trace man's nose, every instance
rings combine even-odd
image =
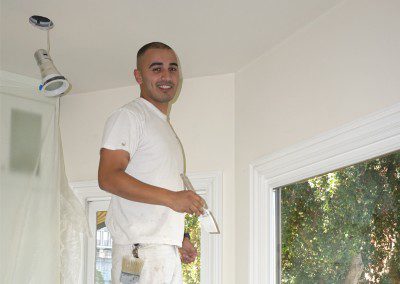
[[[168,69],[164,69],[163,71],[162,69],[161,78],[161,79],[168,80],[170,80],[171,76],[171,75]]]

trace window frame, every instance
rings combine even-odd
[[[197,192],[204,198],[218,223],[221,232],[218,236],[205,233],[201,235],[201,284],[218,284],[222,283],[222,275],[221,271],[222,265],[222,234],[223,230],[222,217],[222,181],[223,179],[222,172],[193,172],[187,174]],[[94,202],[98,201],[105,202],[110,200],[111,194],[100,189],[96,180],[91,181],[73,182],[69,184],[85,208],[86,216],[89,218],[89,205]],[[95,234],[89,219],[89,226],[91,229],[91,236],[84,238],[84,247],[82,256],[81,283],[94,283],[94,270],[89,270],[89,267],[93,267],[95,260]]]
[[[277,207],[274,189],[289,184],[323,174],[395,151],[400,149],[400,102],[389,107],[359,119],[300,143],[259,159],[250,164],[249,168],[250,176],[250,217],[249,270],[249,283],[279,283],[279,276],[277,270],[277,241],[276,213]]]

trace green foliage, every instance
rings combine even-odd
[[[201,265],[200,260],[200,244],[201,230],[199,221],[197,216],[187,214],[185,217],[185,232],[189,232],[191,237],[191,241],[197,249],[198,254],[196,260],[189,264],[182,264],[183,278],[183,282],[186,284],[200,284],[200,269]]]
[[[362,279],[374,283],[399,283],[400,277],[400,151],[380,158],[365,162],[299,183],[287,186],[281,189],[282,223],[282,283],[343,283],[350,269],[351,261],[361,253],[364,270]]]
[[[95,283],[98,284],[104,284],[105,282],[102,274],[101,271],[100,271],[96,269],[95,276]]]

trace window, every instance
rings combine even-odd
[[[279,261],[277,257],[269,257],[279,255],[279,235],[277,231],[276,217],[279,212],[279,208],[274,189],[278,188],[343,168],[376,157],[400,150],[400,104],[396,104],[388,108],[360,119],[311,139],[255,161],[250,166],[250,182],[251,186],[250,193],[250,258],[249,283],[279,283],[280,279]]]
[[[185,232],[190,233],[191,239],[192,244],[197,248],[198,255],[195,261],[189,264],[182,264],[183,283],[188,284],[201,284],[201,251],[202,253],[201,246],[201,227],[197,216],[193,215],[186,214],[185,219]]]
[[[102,200],[92,200],[88,201],[88,215],[90,231],[92,232],[92,238],[89,238],[87,244],[87,277],[88,283],[105,284],[111,284],[112,252],[111,254],[112,246],[112,242],[109,231],[105,225],[105,219],[110,199],[109,197]]]
[[[82,182],[72,183],[71,186],[80,199],[85,203],[89,220],[89,224],[93,237],[87,239],[86,259],[85,272],[82,278],[87,280],[83,283],[111,283],[111,253],[112,241],[108,231],[104,224],[105,217],[110,198],[109,194],[99,189],[96,181],[90,181],[88,182]],[[190,226],[191,237],[193,242],[200,247],[198,258],[195,262],[189,265],[183,265],[183,269],[184,283],[189,284],[216,284],[221,283],[221,276],[220,272],[222,251],[221,236],[217,235],[201,234],[201,230],[197,218],[192,216],[186,216],[186,226]],[[197,173],[199,174],[187,174],[199,194],[203,197],[212,211],[221,229],[222,227],[221,217],[222,207],[222,173]]]
[[[400,283],[400,151],[382,157],[357,164],[320,176],[279,188],[276,193],[278,199],[277,208],[280,204],[280,213],[277,217],[277,229],[280,233],[281,242],[277,242],[281,253],[278,258],[282,283]]]

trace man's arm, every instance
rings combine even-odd
[[[192,191],[181,191],[175,192],[167,189],[154,186],[144,183],[124,172],[130,160],[129,153],[123,150],[110,150],[102,148],[100,152],[100,160],[98,174],[98,180],[100,188],[113,194],[129,200],[150,204],[160,205],[168,207],[178,212],[185,212],[191,214],[201,215],[203,211],[204,201],[201,197]]]

